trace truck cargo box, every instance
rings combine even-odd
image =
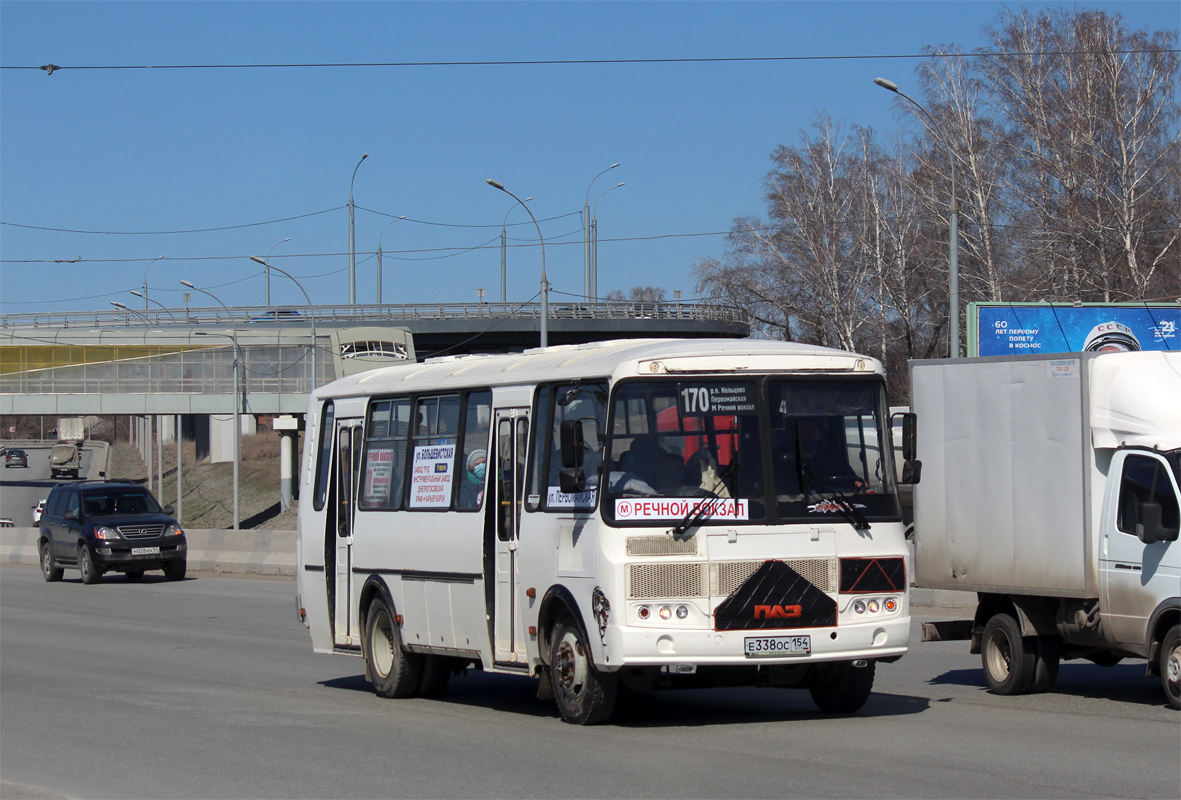
[[[1039,594],[1084,596],[1097,592],[1097,568],[1092,554],[1088,507],[1092,461],[1088,454],[1085,357],[1032,357],[912,362],[912,404],[919,421],[918,454],[923,463],[923,481],[914,488],[916,565],[916,586],[983,591],[1011,591],[1016,586]]]

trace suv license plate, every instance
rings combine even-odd
[[[744,648],[745,656],[749,658],[806,656],[810,654],[810,635],[790,635],[788,636],[774,636],[746,637],[744,641]]]
[[[133,556],[144,555],[156,555],[160,553],[160,547],[141,547],[139,548],[132,548],[131,553]]]

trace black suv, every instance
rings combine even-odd
[[[98,583],[106,571],[124,572],[128,580],[140,580],[146,570],[162,569],[168,580],[179,581],[185,577],[187,564],[187,545],[184,532],[172,517],[173,506],[161,508],[150,492],[133,482],[108,481],[87,481],[80,483],[57,486],[51,491],[40,524],[39,551],[45,581],[61,580],[64,566],[78,566],[84,584]]]

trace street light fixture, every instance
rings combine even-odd
[[[240,526],[239,481],[241,453],[241,426],[239,392],[239,365],[240,359],[238,342],[235,329],[231,327],[231,332],[227,334],[199,331],[193,332],[199,336],[206,336],[213,335],[226,336],[232,339],[233,349],[233,400],[234,434],[233,463],[233,529],[238,530]],[[181,284],[195,291],[208,295],[221,305],[229,315],[229,310],[221,300],[211,293],[194,285],[190,281],[180,280]]]
[[[150,262],[145,269],[143,288],[144,310],[148,310],[148,288],[147,279],[148,271],[154,263],[165,258],[165,256],[161,255]]]
[[[958,248],[958,207],[955,172],[955,154],[947,142],[943,141],[944,148],[947,150],[950,168],[951,182],[951,196],[949,206],[949,354],[953,358],[958,358],[960,341]],[[904,98],[920,110],[930,123],[933,133],[939,130],[936,122],[922,105],[901,91],[894,82],[879,77],[874,79],[875,84]]]
[[[258,262],[264,266],[264,283],[265,287],[264,300],[264,305],[268,307],[271,305],[270,294],[270,277],[269,272],[271,268],[269,264],[269,259],[275,248],[282,244],[292,240],[288,237],[271,247],[266,259],[260,259],[252,256],[251,259]]]
[[[502,304],[507,302],[506,298],[507,290],[507,235],[506,231],[507,217],[517,205],[515,202],[507,211],[502,221],[501,244],[501,271],[500,294],[500,301]],[[531,201],[533,196],[525,198],[525,202]]]
[[[598,301],[597,288],[597,207],[604,195],[613,190],[625,186],[625,181],[620,183],[608,189],[601,193],[595,204],[591,224],[592,252],[591,264],[590,299],[593,303]]]
[[[356,174],[359,167],[369,154],[365,152],[354,169],[350,183],[350,190],[348,206],[349,210],[349,305],[356,305],[355,284],[355,229],[354,225],[355,209],[353,190]]]
[[[130,308],[124,304],[116,301],[111,301],[110,304],[120,310],[134,314],[142,319],[147,323],[150,324],[150,320],[147,316],[136,310]]]
[[[615,163],[596,174],[588,186],[584,203],[583,219],[584,225],[584,301],[591,302],[596,298],[593,289],[594,280],[593,276],[591,235],[592,231],[589,201],[590,190],[597,178],[606,172],[618,167],[620,163]]]
[[[381,241],[385,231],[388,227],[398,221],[406,219],[406,215],[402,215],[392,220],[385,225],[379,235],[379,241],[376,254],[377,267],[376,286],[376,301],[379,306],[382,302],[382,280],[383,274]]]
[[[492,179],[487,179],[486,183],[494,188],[504,192],[515,199],[529,214],[534,223],[538,233],[541,250],[542,271],[540,282],[540,303],[541,307],[540,334],[540,345],[543,349],[548,346],[548,296],[549,286],[546,274],[544,242],[539,224],[526,203],[510,191],[501,183]]]
[[[174,316],[170,310],[162,304],[151,298],[151,302],[155,304],[165,311],[173,321],[176,321]],[[139,290],[130,290],[130,293],[135,296],[147,299]]]
[[[315,316],[314,309],[308,294],[302,285],[294,276],[279,267],[270,267],[287,277],[297,286],[304,295],[307,302],[307,312],[311,327],[311,371],[312,375],[309,393],[317,387],[316,379],[317,373],[316,348],[317,340]],[[261,263],[261,259],[256,256],[250,256],[252,260]]]

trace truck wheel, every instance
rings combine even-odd
[[[375,693],[386,698],[403,698],[413,696],[418,687],[421,663],[421,656],[403,650],[399,630],[393,614],[384,600],[378,597],[373,601],[366,619],[365,636],[365,656]]]
[[[591,725],[606,722],[613,713],[617,696],[618,684],[617,676],[598,672],[594,667],[589,656],[589,648],[575,622],[566,616],[555,625],[551,638],[550,663],[551,680],[556,702],[563,721],[579,725]]]
[[[1060,664],[1059,647],[1059,639],[1055,636],[1039,636],[1036,641],[1035,662],[1034,676],[1029,691],[1033,693],[1040,693],[1050,691],[1053,687],[1057,678]]]
[[[50,582],[60,581],[63,575],[63,569],[55,565],[55,562],[48,541],[42,541],[40,549],[41,563],[43,574],[45,581]]]
[[[875,676],[876,662],[871,662],[864,667],[854,667],[851,662],[841,662],[819,667],[807,684],[813,700],[820,710],[829,713],[852,713],[861,709],[870,697]]]
[[[1160,672],[1164,691],[1169,705],[1175,709],[1181,708],[1181,626],[1174,625],[1166,635],[1162,644],[1160,659]]]
[[[1027,692],[1033,680],[1036,666],[1036,645],[1033,637],[1023,638],[1018,622],[1009,614],[1001,613],[993,616],[985,626],[982,649],[982,659],[986,681],[991,691],[1001,695],[1015,695]]]
[[[102,574],[95,564],[88,548],[85,544],[80,544],[78,550],[78,565],[81,575],[83,583],[88,585],[97,583],[101,580]]]

